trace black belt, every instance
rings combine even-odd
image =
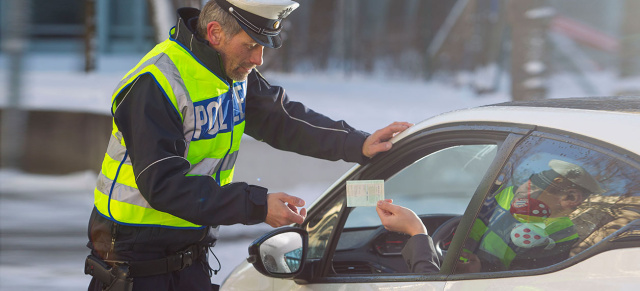
[[[161,259],[142,261],[105,261],[112,265],[128,266],[129,270],[129,275],[127,276],[133,278],[136,277],[145,277],[159,275],[181,270],[190,266],[199,258],[207,253],[207,247],[200,245],[193,245],[177,253]]]

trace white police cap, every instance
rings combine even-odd
[[[298,7],[299,3],[289,0],[216,0],[219,6],[224,10],[230,13],[237,21],[245,32],[261,45],[272,48],[279,48],[282,44],[280,33],[282,29],[282,20]]]
[[[597,194],[601,194],[607,191],[601,188],[599,184],[586,170],[579,166],[572,163],[560,160],[551,160],[548,164],[551,169],[560,175],[564,177],[570,181],[574,184],[586,189],[592,193]]]

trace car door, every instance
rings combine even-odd
[[[384,180],[385,198],[393,199],[395,204],[408,207],[418,214],[431,233],[451,219],[458,220],[468,212],[468,206],[476,193],[485,193],[510,150],[530,129],[480,125],[456,125],[419,132],[396,143],[392,151],[375,158],[372,162],[352,172],[336,183],[333,187],[311,210],[303,227],[309,234],[306,273],[296,278],[296,282],[274,279],[274,288],[280,290],[375,290],[401,287],[405,290],[444,290],[448,271],[429,274],[416,274],[409,271],[401,255],[400,251],[409,237],[403,234],[386,231],[381,225],[374,207],[349,207],[346,203],[346,180]],[[454,232],[441,236],[440,249],[445,255]]]
[[[447,280],[446,290],[510,290],[519,288],[531,290],[632,290],[640,284],[640,265],[636,263],[640,256],[640,169],[637,156],[613,145],[563,132],[547,131],[541,129],[530,134],[519,143],[502,166],[482,202],[470,205],[469,213],[475,208],[474,214],[461,222],[451,245],[450,255],[443,265],[443,271],[451,273]],[[536,190],[541,183],[547,190],[541,192]],[[505,199],[511,188],[512,199]],[[541,209],[549,209],[548,213],[542,214]],[[519,207],[526,204],[532,207]]]

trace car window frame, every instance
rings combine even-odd
[[[454,123],[441,126],[431,127],[416,133],[397,142],[392,151],[375,156],[371,162],[354,170],[335,185],[328,201],[334,201],[345,194],[344,186],[347,180],[379,179],[383,176],[385,180],[412,163],[417,159],[443,148],[457,145],[470,144],[494,143],[498,144],[496,156],[478,186],[465,213],[465,217],[469,216],[470,207],[478,209],[483,199],[477,199],[478,192],[487,191],[518,141],[524,137],[533,130],[532,126],[523,125],[487,123],[483,124]],[[444,262],[440,273],[434,274],[414,274],[386,275],[382,276],[373,274],[331,274],[332,259],[347,218],[346,212],[349,208],[344,204],[339,214],[338,223],[334,229],[321,262],[314,262],[314,273],[307,283],[345,283],[368,282],[425,281],[446,281],[451,272],[451,268]],[[474,215],[468,222],[462,221],[460,226],[469,228],[475,217],[475,211],[471,210]],[[331,205],[333,202],[325,202],[322,206]]]

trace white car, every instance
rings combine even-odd
[[[640,286],[640,119],[640,98],[612,97],[608,98],[556,99],[500,104],[456,111],[436,116],[420,123],[394,138],[392,151],[377,156],[368,164],[352,168],[312,205],[304,224],[276,229],[255,241],[249,248],[249,258],[232,272],[221,286],[221,290],[577,290],[638,290]],[[393,199],[394,204],[409,208],[419,215],[434,241],[435,249],[441,260],[440,272],[418,273],[411,272],[400,253],[410,236],[385,230],[374,207],[349,207],[346,202],[346,182],[352,180],[384,180],[385,198]],[[553,210],[558,218],[530,214],[519,216],[512,210],[500,213],[499,209],[515,209],[513,204],[495,203],[502,190],[524,185],[539,173],[557,169],[558,160],[581,167],[564,172],[560,180],[552,179],[551,184],[578,177],[583,169],[597,182],[585,187],[594,190],[567,211]],[[522,230],[523,223],[540,226],[541,244],[526,247],[512,236]],[[476,254],[482,268],[470,271],[462,267],[465,252]],[[500,216],[518,218],[518,226],[495,223]],[[563,221],[564,227],[553,226],[548,220]],[[562,237],[556,235],[561,232],[567,233]]]

